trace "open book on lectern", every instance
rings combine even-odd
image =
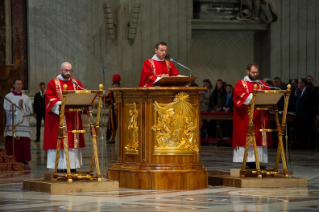
[[[265,91],[259,92],[256,94],[255,102],[255,105],[276,105],[281,98],[285,93],[287,91],[283,90],[269,90]],[[250,103],[248,104],[251,104],[251,100]]]
[[[65,106],[68,107],[73,106],[71,107],[78,106],[84,107],[88,106],[91,106],[96,97],[98,93],[98,91],[93,91],[85,90],[83,91],[78,93],[76,92],[71,92],[66,95]]]
[[[198,77],[194,77],[178,76],[173,76],[171,77],[164,77],[159,80],[152,85],[155,86],[185,86],[189,84],[197,78]]]

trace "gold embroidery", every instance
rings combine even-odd
[[[156,75],[156,70],[154,62],[152,59],[149,59],[149,63],[150,62],[152,67],[153,75]]]
[[[246,92],[249,93],[249,88],[248,90],[247,82],[245,80],[241,80],[244,87],[245,89],[246,87]]]
[[[242,93],[239,100],[238,99],[237,105],[239,105],[239,103],[240,103],[242,99],[245,94],[246,93]]]
[[[147,85],[152,78],[152,77],[153,76],[149,77],[147,81],[143,87],[147,87]]]
[[[155,63],[154,65],[154,60],[152,59],[147,60],[151,63],[153,74],[155,76],[160,76],[162,75],[157,75],[156,72]],[[167,68],[167,72],[170,76],[170,72],[171,68],[169,60],[165,60],[165,61]]]
[[[60,81],[58,78],[56,78],[54,79],[56,87],[57,96],[60,101],[62,101],[62,93]]]
[[[170,76],[170,70],[171,68],[169,60],[165,60],[165,61],[167,68],[167,72]]]

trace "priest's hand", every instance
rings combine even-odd
[[[23,104],[23,99],[20,99],[19,102],[19,106],[21,106],[22,108]]]
[[[220,112],[222,108],[218,107],[216,108],[216,112]]]
[[[34,114],[34,118],[37,118],[37,114],[35,112]]]
[[[161,77],[169,77],[169,74],[162,74]]]

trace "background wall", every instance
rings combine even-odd
[[[190,57],[191,29],[192,0],[164,0],[160,1],[126,0],[54,0],[28,0],[29,48],[30,83],[29,90],[30,95],[37,92],[40,81],[47,82],[58,75],[60,65],[64,60],[73,64],[74,71],[73,76],[79,79],[88,89],[97,89],[99,83],[103,83],[103,76],[98,68],[106,69],[106,86],[110,88],[113,74],[118,73],[122,76],[122,86],[138,86],[143,61],[152,57],[155,45],[158,41],[166,41],[169,46],[169,53],[172,58],[187,65]],[[107,40],[103,8],[103,2],[111,5],[113,11],[116,28],[116,40]],[[134,3],[141,3],[136,36],[134,40],[128,40],[128,24],[130,20],[131,8]],[[189,72],[181,70],[181,74]]]
[[[193,70],[194,75],[197,77],[197,84],[202,85],[203,79],[209,78],[214,86],[215,86],[217,80],[221,79],[229,84],[235,85],[235,84],[239,79],[243,79],[246,74],[246,68],[248,63],[253,61],[260,65],[259,69],[261,78],[270,76],[269,69],[269,51],[267,51],[269,44],[267,37],[268,35],[267,31],[262,31],[258,32],[254,31],[234,31],[218,30],[214,31],[204,30],[194,30],[192,34],[193,35],[192,42],[192,56],[190,61],[190,65]]]
[[[288,81],[288,79],[304,77],[311,74],[314,78],[314,84],[318,86],[319,84],[319,1],[315,0],[276,0],[276,4],[279,15],[279,21],[271,24],[271,56],[270,71],[272,77],[280,76],[284,82]]]

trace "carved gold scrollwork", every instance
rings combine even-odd
[[[138,154],[138,122],[137,124],[138,116],[138,111],[136,107],[136,103],[134,103],[132,107],[128,110],[129,116],[129,118],[127,126],[127,133],[126,138],[127,136],[125,149],[126,150],[126,154]]]
[[[176,95],[172,103],[166,104],[166,105],[157,103],[157,102],[154,103],[155,115],[154,119],[155,123],[152,128],[155,134],[154,143],[154,155],[179,155],[196,154],[199,152],[198,145],[198,138],[197,131],[198,133],[198,128],[196,120],[196,111],[193,105],[189,101],[189,96],[186,92],[181,92]]]

